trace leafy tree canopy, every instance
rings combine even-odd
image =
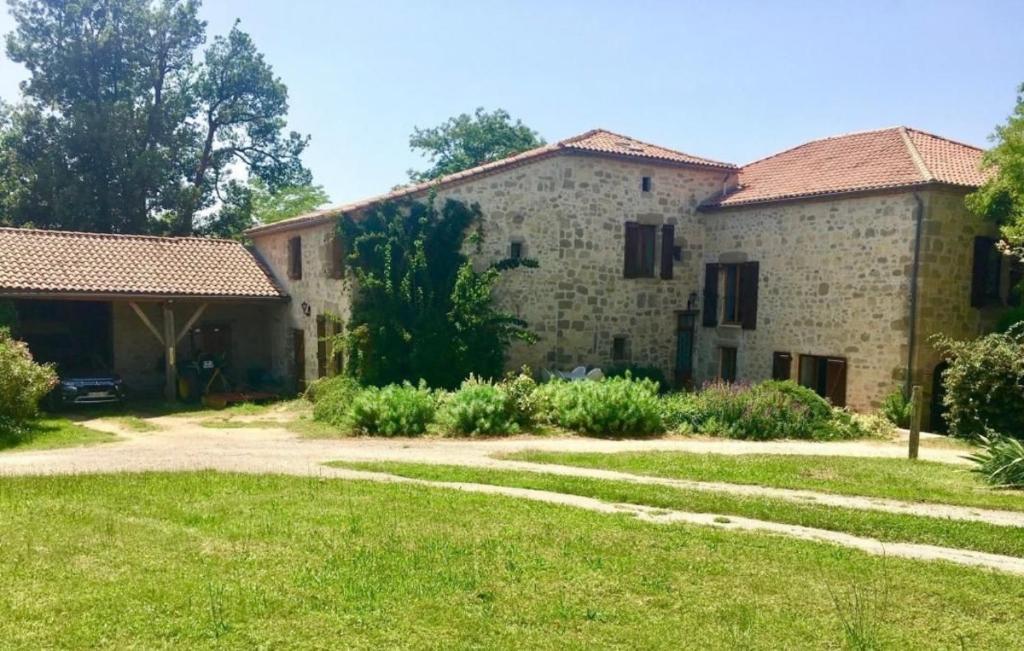
[[[247,184],[234,181],[229,182],[223,194],[223,201],[219,209],[212,218],[204,222],[198,229],[204,235],[220,237],[236,237],[252,226],[271,223],[312,211],[329,202],[329,197],[320,185],[286,186],[272,192],[264,181],[257,177]]]
[[[236,211],[247,180],[259,179],[272,194],[285,187],[310,185],[311,175],[299,160],[309,138],[286,130],[287,89],[237,22],[227,35],[215,36],[206,47],[206,24],[198,18],[199,0],[7,0],[17,27],[7,37],[7,55],[29,71],[20,102],[0,115],[0,219],[10,223],[103,232],[188,234],[205,230],[208,222],[224,221],[219,211]]]
[[[525,322],[496,308],[492,292],[501,275],[520,266],[535,267],[535,261],[516,261],[520,264],[497,264],[476,272],[462,249],[467,237],[479,239],[479,231],[469,232],[482,216],[479,207],[448,199],[439,209],[432,197],[426,202],[405,201],[380,204],[357,220],[350,215],[343,216],[339,228],[356,289],[344,339],[347,356],[346,371],[366,383],[381,385],[408,380],[424,380],[433,387],[453,388],[470,374],[496,378],[502,373],[506,351],[513,340],[532,342],[537,338],[527,330]]]
[[[1005,124],[997,127],[993,137],[995,146],[986,153],[984,159],[985,167],[993,170],[993,175],[987,183],[966,198],[968,207],[976,213],[987,217],[1000,224],[1003,237],[1017,256],[1024,259],[1024,84],[1018,91],[1016,107]]]
[[[477,108],[474,115],[464,114],[452,118],[437,127],[422,129],[415,127],[409,142],[412,149],[417,150],[432,163],[432,167],[423,171],[408,170],[409,178],[415,182],[426,181],[510,156],[546,144],[539,134],[517,120],[513,122],[509,113],[501,108],[489,113],[482,108]]]

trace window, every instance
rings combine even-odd
[[[655,271],[655,245],[657,226],[640,224],[636,222],[625,222],[625,257],[624,278],[654,277]]]
[[[649,176],[643,176],[641,182],[641,186],[642,192],[650,192],[652,187],[652,178]]]
[[[322,314],[317,316],[316,321],[317,351],[317,377],[322,378],[328,375],[327,364],[328,360],[327,321],[326,316]]]
[[[509,258],[515,260],[519,260],[523,258],[523,242],[513,241],[510,244],[509,254]]]
[[[301,237],[296,236],[288,240],[288,275],[290,279],[302,279],[302,246]]]
[[[682,262],[683,258],[683,250],[682,246],[678,245],[672,245],[672,257],[675,262]]]
[[[720,347],[720,360],[719,375],[720,379],[726,382],[735,382],[737,377],[737,349],[734,347]]]
[[[988,237],[975,237],[974,242],[974,253],[971,296],[971,307],[982,307],[1000,303],[1000,284],[1002,255],[996,247],[996,240]]]
[[[787,380],[791,379],[791,372],[792,354],[783,352],[773,352],[772,375],[772,379],[777,380]]]
[[[843,407],[846,403],[847,363],[845,359],[836,357],[801,355],[799,366],[799,383],[813,390],[821,396],[829,400],[834,406]]]
[[[627,360],[628,356],[628,339],[624,336],[614,336],[612,344],[612,361],[619,362]]]
[[[340,235],[333,235],[329,241],[328,254],[328,263],[327,267],[328,277],[334,279],[341,279],[344,277],[345,265],[343,245],[342,239]]]
[[[702,322],[705,327],[715,327],[720,322],[724,324],[739,325],[744,329],[756,329],[759,275],[759,262],[747,262],[735,264],[706,264],[703,315]]]

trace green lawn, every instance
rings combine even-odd
[[[0,430],[0,450],[16,449],[21,450],[68,447],[107,442],[118,440],[115,435],[82,426],[66,418],[46,415],[33,420],[24,426],[20,432],[12,432]]]
[[[1014,510],[1024,510],[1024,491],[997,490],[988,486],[967,466],[899,459],[797,455],[729,455],[676,452],[570,453],[527,451],[502,457],[515,460],[598,468],[652,476],[812,490],[835,493]]]
[[[521,649],[526,648],[840,648],[857,642],[893,648],[1015,648],[1021,643],[1020,604],[1024,599],[1024,579],[944,564],[875,557],[828,545],[679,525],[664,526],[547,504],[422,487],[288,477],[195,473],[0,479],[0,515],[5,553],[0,554],[0,638],[8,649],[108,647],[345,648]]]
[[[1012,528],[973,522],[959,522],[941,519],[863,510],[810,505],[765,498],[749,497],[619,481],[610,481],[524,471],[508,471],[444,465],[388,462],[336,462],[327,465],[380,472],[433,481],[451,481],[519,487],[585,496],[609,502],[637,504],[682,511],[723,514],[838,531],[893,542],[912,542],[1024,557],[1024,536]]]

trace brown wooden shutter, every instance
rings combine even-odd
[[[711,263],[706,265],[706,271],[704,289],[702,323],[703,327],[713,327],[717,325],[717,314],[718,296],[717,291],[718,285],[719,265]]]
[[[345,265],[342,239],[340,234],[335,234],[332,238],[329,251],[330,261],[329,265],[330,277],[334,279],[340,279],[344,277]]]
[[[826,393],[825,397],[830,400],[833,405],[837,407],[845,407],[846,403],[847,367],[846,360],[839,358],[828,358],[826,368]]]
[[[974,251],[971,292],[971,307],[982,307],[987,303],[986,284],[988,272],[988,259],[994,242],[991,238],[978,236],[974,240]]]
[[[739,307],[742,329],[755,329],[757,318],[759,262],[747,262],[740,265],[740,278]]]
[[[302,279],[302,273],[301,237],[293,237],[288,241],[289,253],[289,277],[292,279]]]
[[[638,276],[640,263],[640,248],[639,225],[635,222],[625,222],[624,268],[624,278],[634,278]]]
[[[776,352],[773,355],[773,365],[772,378],[775,380],[787,380],[791,379],[792,356],[790,353]]]
[[[662,279],[668,280],[673,278],[673,271],[674,261],[673,257],[674,241],[674,225],[668,224],[662,225],[662,235],[660,269],[660,275]]]

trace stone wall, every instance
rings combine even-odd
[[[871,409],[902,380],[908,354],[909,270],[912,263],[915,203],[912,194],[893,194],[831,200],[791,202],[711,212],[704,215],[706,235],[703,263],[759,261],[758,317],[755,330],[743,330],[738,326],[700,327],[697,336],[696,368],[698,381],[717,377],[721,346],[737,347],[738,378],[753,381],[771,378],[774,351],[792,354],[791,378],[798,379],[799,355],[831,356],[847,359],[847,404],[854,409]]]
[[[531,346],[517,344],[511,349],[508,368],[528,365],[533,369],[612,364],[613,337],[627,336],[627,362],[656,365],[671,376],[675,351],[675,312],[685,308],[689,295],[697,289],[698,265],[704,243],[698,203],[721,191],[726,174],[722,171],[646,164],[596,156],[558,155],[439,190],[438,200],[453,198],[480,205],[483,211],[482,244],[466,249],[480,268],[508,256],[512,241],[522,243],[524,256],[538,260],[539,269],[516,269],[505,274],[496,292],[499,304],[526,320],[541,341]],[[326,244],[335,227],[333,223],[255,236],[254,245],[292,299],[288,327],[302,327],[306,333],[306,378],[313,378],[315,373],[314,316],[324,309],[348,317],[348,284],[326,278]],[[673,279],[623,277],[624,251],[624,225],[628,220],[654,225],[675,224],[675,243],[682,247],[683,261],[675,264]],[[287,240],[297,234],[303,236],[304,278],[300,281],[287,280]],[[640,180],[651,177],[651,190],[643,193]],[[654,269],[660,269],[660,228]],[[311,316],[302,314],[301,303],[309,303]],[[288,345],[280,333],[275,334],[278,346]]]

